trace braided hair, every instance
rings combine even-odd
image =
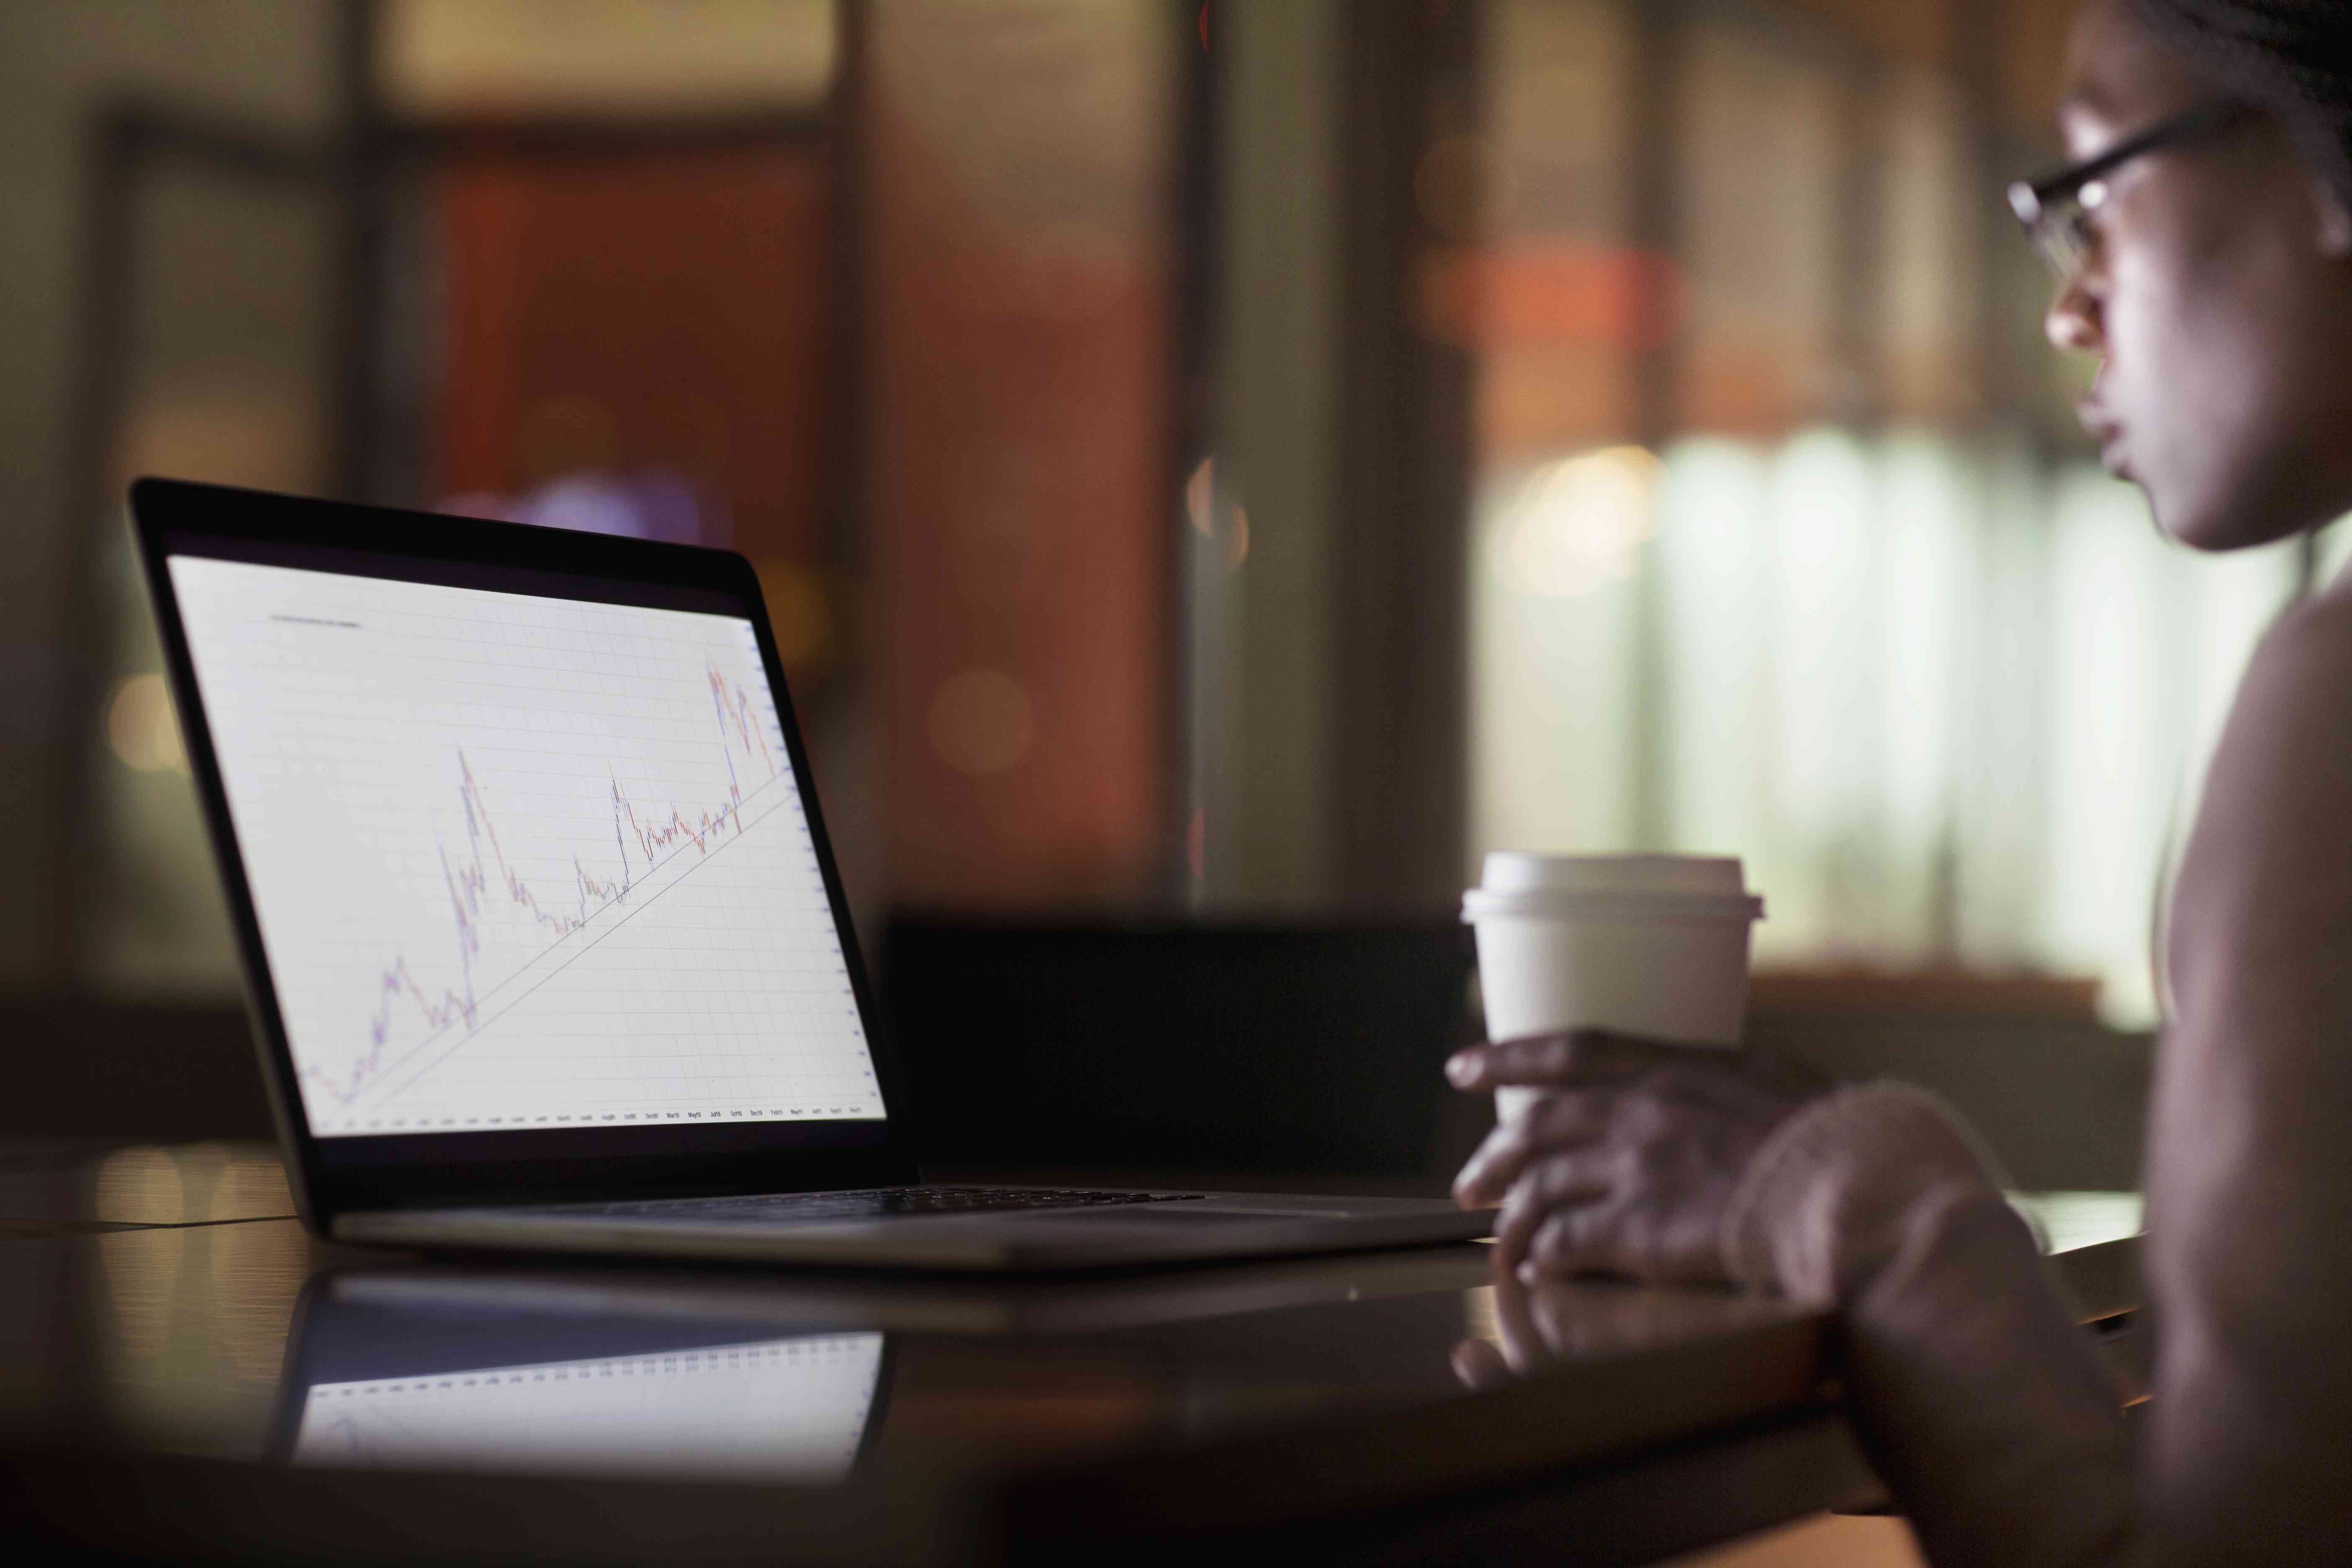
[[[2158,32],[2221,78],[2237,96],[2277,116],[2298,151],[2352,208],[2352,0],[2131,0],[2135,11]]]

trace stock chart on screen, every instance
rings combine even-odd
[[[168,563],[309,1121],[319,1136],[879,1117],[883,1110],[843,953],[752,625],[740,617],[417,584],[176,554]]]

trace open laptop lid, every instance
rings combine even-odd
[[[131,510],[188,751],[236,923],[266,1078],[306,1219],[321,1231],[346,1210],[436,1203],[853,1187],[914,1178],[895,1065],[881,1036],[754,573],[730,552],[144,479],[131,488]]]

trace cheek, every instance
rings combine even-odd
[[[2249,521],[2242,515],[2283,429],[2282,410],[2275,406],[2281,359],[2293,346],[2278,342],[2259,267],[2194,264],[2179,257],[2157,253],[2118,257],[2105,316],[2109,352],[2101,396],[2126,424],[2126,460],[2167,531],[2196,546],[2219,549],[2238,542]]]
[[[2237,424],[2249,416],[2250,400],[2260,397],[2263,351],[2261,312],[2240,279],[2219,268],[2192,268],[2171,257],[2158,253],[2118,258],[2105,313],[2108,342],[2107,395],[2131,403],[2118,411],[2153,434],[2161,429],[2167,452],[2179,436]]]

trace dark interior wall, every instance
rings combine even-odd
[[[1420,908],[1452,897],[1462,876],[1467,814],[1468,545],[1475,363],[1466,349],[1432,337],[1418,316],[1418,278],[1431,248],[1444,238],[1430,219],[1423,173],[1432,151],[1479,125],[1479,7],[1470,6],[1350,5],[1341,43],[1343,183],[1336,503],[1343,546],[1331,553],[1334,728],[1328,806],[1332,886],[1343,908]]]
[[[57,707],[75,655],[65,588],[93,520],[68,510],[79,486],[72,426],[83,373],[80,308],[90,268],[83,253],[90,133],[105,107],[125,101],[252,117],[296,134],[328,124],[336,110],[334,65],[341,11],[333,0],[190,0],[162,6],[138,0],[91,0],[78,5],[0,5],[0,339],[10,346],[0,391],[0,535],[6,570],[0,572],[0,814],[15,824],[60,821],[67,769],[58,736],[69,732],[95,742],[95,729],[76,729]],[[0,873],[0,984],[53,984],[64,979],[67,937],[55,917],[58,880],[73,871],[61,855],[16,855]]]

